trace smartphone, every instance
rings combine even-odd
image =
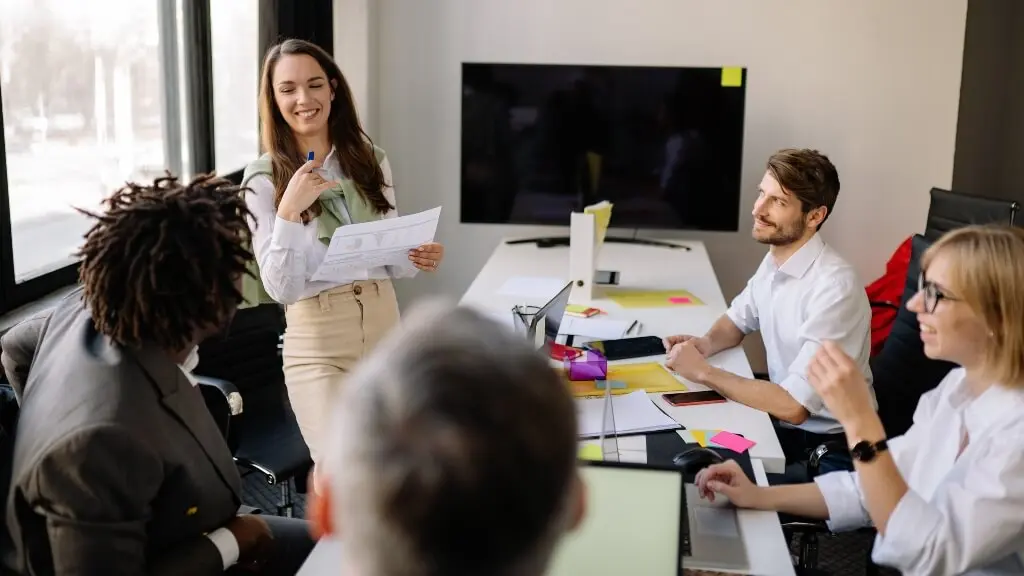
[[[642,336],[614,340],[594,341],[586,343],[583,347],[600,352],[609,360],[617,360],[665,354],[665,348],[661,338],[654,336]]]
[[[673,406],[684,406],[726,402],[726,398],[714,391],[709,390],[707,391],[699,391],[665,394],[662,397]]]

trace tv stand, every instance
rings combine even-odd
[[[535,243],[538,248],[567,247],[571,244],[569,236],[553,236],[546,237],[519,239],[505,241],[509,245]],[[611,237],[605,237],[604,243],[611,243],[630,244],[662,247],[672,249],[683,249],[689,251],[690,247],[657,240],[637,238]]]

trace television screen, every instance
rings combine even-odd
[[[611,227],[736,231],[738,226],[746,70],[739,68],[692,68],[462,63],[461,222],[466,223],[495,223],[568,225],[570,213],[603,199],[614,203]]]

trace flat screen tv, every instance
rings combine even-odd
[[[746,69],[472,63],[462,63],[461,170],[461,222],[567,225],[572,211],[605,199],[614,204],[611,227],[638,229],[686,229],[735,232],[738,228],[746,75]]]

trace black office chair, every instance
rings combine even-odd
[[[280,346],[284,323],[282,311],[276,304],[239,310],[229,329],[223,335],[212,338],[200,345],[199,362],[194,372],[199,382],[220,392],[224,397],[232,413],[228,430],[229,445],[233,446],[236,463],[246,471],[262,474],[267,484],[279,487],[278,515],[291,516],[293,507],[292,482],[299,493],[307,492],[307,478],[313,463],[290,406],[284,384]]]
[[[938,188],[932,188],[928,216],[924,235],[932,243],[947,232],[954,229],[972,224],[985,224],[994,223],[1012,225],[1016,224],[1017,214],[1021,209],[1017,201],[997,199],[965,194]]]

